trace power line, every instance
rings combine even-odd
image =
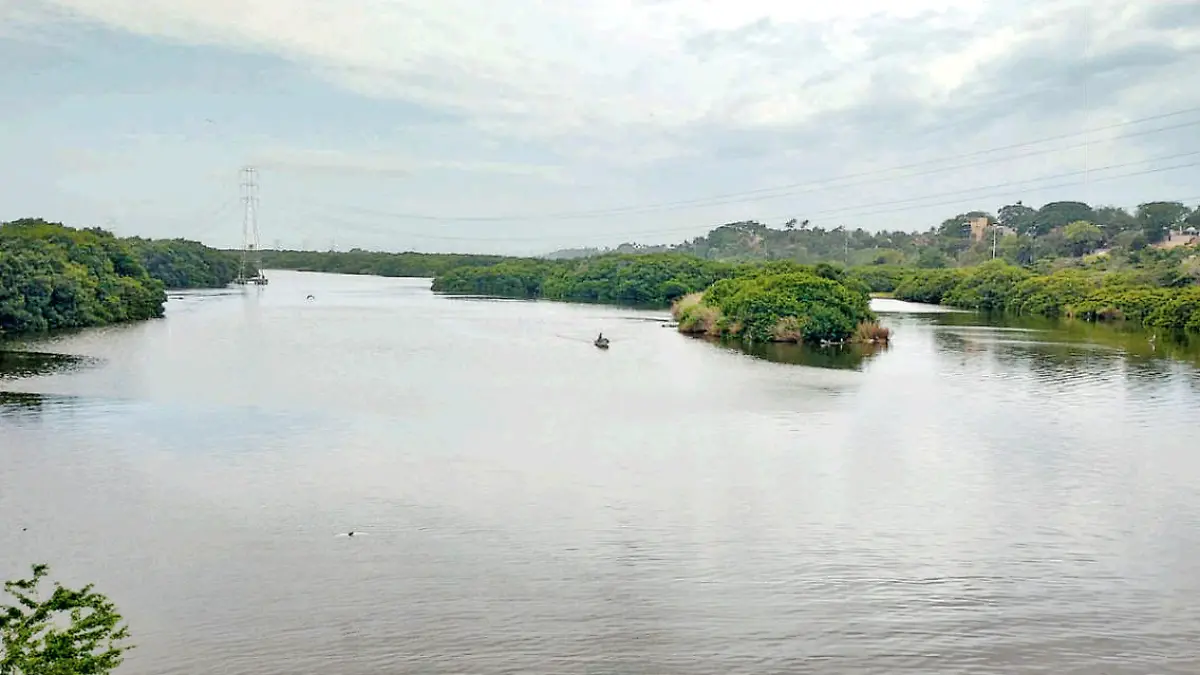
[[[1083,181],[1069,181],[1046,185],[1028,185],[1032,183],[1083,174],[1085,171],[1075,171],[1019,181],[1010,181],[956,191],[928,194],[917,197],[815,212],[813,215],[839,213],[843,217],[854,217],[880,215],[961,203],[961,198],[947,201],[924,203],[925,200],[988,190],[994,191],[978,195],[974,198],[1013,196],[1029,192],[1076,186],[1091,182],[1101,182],[1199,166],[1199,161],[1163,167],[1159,167],[1098,178],[1089,176]],[[337,217],[321,215],[321,220],[340,224],[347,229],[357,229],[361,231],[384,232],[431,240],[489,242],[545,241],[547,236],[527,237],[494,237],[438,235],[376,226],[367,226]],[[690,233],[695,232],[697,228],[692,226],[651,231],[621,232],[607,232],[605,236],[618,237],[638,237]],[[1157,161],[1163,161],[1198,155],[1200,151],[1196,151],[1138,161],[1088,169],[1087,173],[1121,168]],[[1188,197],[1174,201],[1191,201],[1200,197]],[[767,220],[781,219],[789,214],[773,216]],[[895,206],[899,204],[909,204],[898,208],[877,208]],[[1020,190],[1005,189],[1023,186]]]
[[[975,157],[1088,135],[1094,133],[1192,113],[1200,112],[1199,106],[1109,125],[1023,142],[867,171],[845,174],[822,179],[679,201],[578,211],[536,214],[518,214],[498,216],[450,216],[397,212],[389,212],[359,207],[344,207],[348,210],[413,220],[441,222],[493,222],[515,220],[582,219],[658,211],[690,206],[715,206],[736,203],[759,201],[789,196],[802,188],[831,187],[835,189],[862,185],[901,178],[907,178],[1082,148],[1094,145],[1200,125],[1200,119],[1116,136],[1100,141],[1086,141],[1072,146],[1049,148],[1013,155],[913,172],[897,177],[889,177],[868,181],[858,181],[833,187],[828,184],[855,178],[862,178],[927,166],[953,160]]]
[[[961,190],[931,193],[925,195],[869,204],[856,204],[845,207],[812,211],[806,211],[805,215],[812,216],[840,215],[844,217],[867,215],[877,215],[941,205],[961,203],[961,199],[933,204],[926,204],[921,202],[944,197],[969,195],[974,192],[991,191],[1024,185],[1026,190],[1041,190],[1085,184],[1090,178],[1088,174],[1141,165],[1148,163],[1182,159],[1200,154],[1200,149],[1188,153],[1160,156],[1145,160],[1118,163],[1102,167],[1094,167],[1078,171],[1051,174],[1036,178],[1020,180],[1011,180],[989,185],[980,185]],[[508,238],[460,237],[412,232],[403,232],[411,237],[455,241],[503,241],[540,240],[546,237]],[[695,227],[681,227],[656,231],[620,232],[606,233],[614,237],[646,237],[650,235],[695,232]],[[1200,162],[1190,162],[1183,165],[1148,169],[1144,171],[1125,173],[1103,178],[1090,179],[1096,181],[1125,178],[1189,167],[1200,166]],[[1046,186],[1035,185],[1041,181],[1072,177],[1085,174],[1085,180]],[[881,207],[893,207],[902,204],[913,204],[912,207],[890,210],[869,210]],[[1009,190],[995,195],[980,195],[977,197],[1012,195],[1015,191]],[[774,216],[769,220],[781,219],[789,214]],[[342,222],[351,222],[341,219],[333,219]],[[399,232],[390,228],[389,232]]]
[[[1086,180],[1087,175],[1092,172],[1122,168],[1159,161],[1164,161],[1200,155],[1200,150],[1111,165],[1042,176],[1037,178],[1014,181],[1008,181],[990,185],[945,192],[914,198],[909,198],[880,203],[875,206],[901,204],[924,199],[955,195],[962,195],[982,190],[986,190],[1002,187],[1007,187],[1078,175],[1084,175]],[[805,212],[807,216],[829,215],[849,211],[856,211],[862,207],[856,206]],[[1184,168],[1200,164],[1198,162],[1174,167],[1167,167],[1167,169]],[[1145,173],[1151,173],[1164,169],[1153,169]],[[1141,175],[1140,172],[1129,175]]]
[[[1086,180],[1073,181],[1054,184],[1033,186],[1019,191],[1010,190],[981,195],[977,197],[1001,197],[1022,194],[1029,191],[1038,191],[1083,185],[1090,181],[1092,183],[1131,177],[1200,166],[1200,162],[1193,162],[1185,164],[1127,173],[1100,178],[1090,178]],[[852,214],[857,217],[890,214],[918,209],[952,205],[961,203],[961,199],[931,203],[925,203],[892,209],[887,209],[876,211],[865,211]],[[1182,199],[1172,200],[1182,202],[1196,200],[1196,196]],[[1073,172],[1077,175],[1084,172]],[[1095,171],[1100,169],[1091,169]]]

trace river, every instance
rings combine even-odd
[[[1200,658],[1200,359],[1166,358],[1142,336],[983,324],[978,317],[877,301],[895,335],[890,349],[865,358],[741,353],[663,328],[660,313],[596,306],[441,297],[428,292],[428,281],[274,272],[268,288],[172,294],[166,319],[35,340],[24,348],[88,358],[10,360],[0,405],[0,576],[11,579],[41,561],[65,584],[93,582],[126,613],[137,648],[118,671],[127,675],[323,673],[751,673],[1196,674]],[[613,341],[607,352],[589,345],[600,330]]]

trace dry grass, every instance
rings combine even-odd
[[[671,311],[672,317],[677,321],[679,321],[684,312],[699,306],[703,297],[703,293],[698,292],[685,295],[678,299],[672,304]]]
[[[672,316],[678,323],[679,332],[687,334],[699,334],[715,336],[719,333],[718,325],[721,318],[721,312],[716,308],[701,304],[702,294],[694,293],[679,299],[672,307]]]
[[[703,334],[716,336],[719,332],[717,327],[721,317],[720,311],[716,308],[704,306],[698,306],[686,314],[679,322],[679,331],[691,334]]]
[[[892,331],[876,322],[867,322],[865,321],[858,324],[854,337],[854,342],[874,344],[888,344]]]
[[[772,339],[777,342],[800,343],[803,339],[803,324],[796,316],[782,317],[772,328]]]

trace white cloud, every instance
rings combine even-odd
[[[559,181],[566,180],[560,167],[508,162],[469,160],[425,159],[393,154],[359,152],[331,149],[280,147],[260,151],[250,158],[250,163],[268,170],[328,171],[338,173],[361,173],[405,176],[428,170],[449,170],[461,172],[503,174],[517,176],[532,176],[548,181]]]
[[[53,0],[57,5],[122,29],[197,43],[220,44],[273,53],[308,66],[335,81],[368,95],[403,98],[457,111],[513,133],[541,136],[590,135],[603,138],[626,134],[628,128],[658,131],[712,123],[755,127],[799,124],[822,113],[853,106],[870,92],[872,70],[861,65],[880,56],[874,44],[881,36],[862,30],[866,23],[919,18],[960,31],[962,39],[938,46],[926,65],[935,86],[928,95],[946,95],[968,75],[963,64],[994,57],[1019,43],[1019,37],[996,32],[986,21],[997,3],[980,0],[868,0],[833,2],[822,0],[579,0],[559,3],[511,0],[500,5],[469,0],[362,0],[333,3],[323,0],[169,0]],[[723,45],[698,55],[694,43],[708,36]],[[1038,4],[1059,7],[1075,5],[1044,0]],[[820,84],[805,84],[815,77],[826,77]]]
[[[69,14],[134,34],[279,57],[353,93],[433,108],[437,122],[402,125],[408,106],[376,106],[374,102],[328,96],[319,118],[275,132],[254,124],[288,114],[286,85],[260,99],[248,132],[210,133],[201,140],[139,147],[146,164],[180,181],[173,168],[253,162],[282,175],[271,189],[292,188],[298,210],[306,197],[397,212],[446,216],[556,213],[692,200],[693,206],[574,223],[523,217],[499,235],[478,225],[447,222],[446,237],[549,237],[555,245],[608,242],[599,225],[618,232],[704,229],[725,220],[811,214],[854,206],[867,216],[836,216],[869,227],[925,227],[955,211],[991,207],[1008,196],[963,196],[959,205],[938,203],[921,212],[872,209],[870,205],[1153,157],[1189,148],[1196,127],[1129,140],[1114,139],[1122,131],[1096,132],[1086,153],[1064,140],[1062,151],[931,176],[888,172],[877,182],[833,189],[822,180],[1036,139],[1200,104],[1184,52],[1200,49],[1194,0],[1156,0],[1138,5],[1110,0],[508,0],[0,0],[0,22],[19,13],[24,26]],[[1166,196],[1195,182],[1180,172],[1100,185],[1090,193],[1013,190],[1015,199],[1099,197],[1130,203]],[[810,181],[817,186],[776,197],[696,207],[696,199]],[[138,119],[147,136],[184,132]],[[330,114],[344,104],[364,128]],[[377,246],[394,245],[380,225]],[[152,103],[179,104],[169,91]],[[348,181],[327,180],[336,173],[354,174]]]

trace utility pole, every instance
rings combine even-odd
[[[261,286],[269,283],[263,273],[259,230],[257,221],[258,203],[258,192],[257,171],[254,167],[246,166],[241,171],[241,189],[244,208],[243,219],[243,248],[239,275],[233,282],[240,285],[252,284]],[[251,266],[254,271],[254,276],[248,276]]]
[[[992,227],[993,231],[992,260],[995,260],[997,253],[997,244],[999,227],[996,225],[994,223]]]

